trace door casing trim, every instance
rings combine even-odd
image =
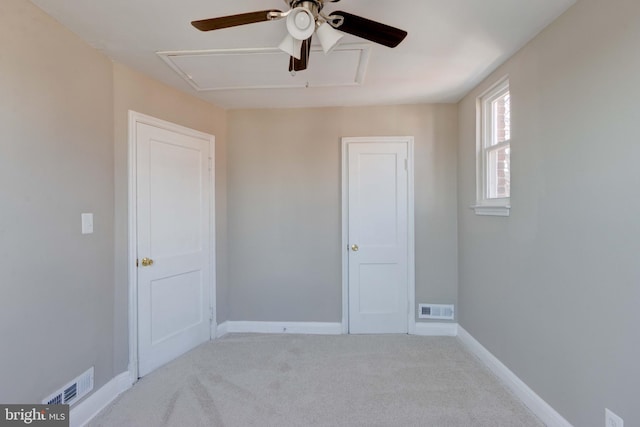
[[[209,262],[210,300],[210,309],[212,319],[210,323],[210,339],[214,339],[217,327],[216,318],[216,280],[215,207],[215,136],[185,127],[130,110],[128,114],[128,252],[127,266],[128,270],[128,291],[129,305],[128,309],[129,349],[129,363],[128,370],[130,374],[132,384],[138,380],[138,307],[137,292],[138,288],[136,259],[137,253],[137,123],[145,124],[189,136],[209,141],[209,155],[211,167],[209,171],[210,199],[209,236],[210,258]]]
[[[342,195],[341,209],[342,213],[342,243],[341,247],[342,259],[342,334],[349,334],[349,319],[348,256],[348,220],[349,216],[348,207],[348,148],[349,144],[368,143],[403,143],[407,144],[408,200],[407,237],[408,289],[408,305],[407,316],[408,334],[415,334],[416,329],[415,278],[415,218],[414,195],[414,136],[402,136],[398,137],[342,137],[342,155],[341,164],[342,175],[341,179]]]

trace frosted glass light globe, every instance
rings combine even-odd
[[[296,14],[295,21],[296,25],[299,29],[304,31],[304,30],[308,28],[311,22],[311,20],[308,14],[303,12],[304,13],[300,13]]]
[[[294,38],[300,40],[305,40],[312,36],[315,30],[315,19],[311,12],[303,7],[297,7],[291,11],[286,22],[288,33]]]

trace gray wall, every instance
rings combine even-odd
[[[640,103],[640,3],[636,0],[581,0],[459,104],[460,135],[459,152],[459,309],[461,325],[576,427],[603,426],[605,406],[622,416],[627,426],[640,426],[639,388],[640,380],[640,310],[640,196]],[[475,97],[496,79],[509,73],[512,96],[512,210],[510,218],[478,217],[468,208],[475,199]]]
[[[133,110],[213,134],[216,138],[216,228],[218,321],[227,318],[226,241],[226,111],[159,83],[122,65],[113,63],[26,0],[1,0],[0,12],[0,177],[0,403],[37,402],[90,367],[95,366],[95,390],[128,368],[127,179],[128,109]],[[80,235],[80,215],[83,211],[95,213],[95,234]]]
[[[0,403],[37,402],[94,365],[96,387],[100,387],[113,377],[113,216],[114,212],[112,66],[108,59],[92,49],[26,0],[1,0],[0,5],[0,351]],[[81,235],[80,216],[82,212],[94,212],[95,234]]]
[[[457,109],[455,105],[422,105],[358,108],[332,108],[281,110],[238,110],[229,112],[228,181],[229,297],[229,320],[341,322],[341,315],[341,136],[415,136],[416,274],[416,302],[457,303],[457,230],[456,169]]]

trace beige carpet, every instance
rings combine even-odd
[[[521,427],[543,425],[527,408],[509,393],[487,369],[461,346],[456,338],[421,337],[402,335],[354,336],[253,335],[229,335],[219,340],[205,344],[142,379],[129,391],[118,398],[91,422],[90,426],[227,426],[461,426]]]

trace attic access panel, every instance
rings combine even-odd
[[[197,91],[213,91],[217,90],[320,87],[357,86],[363,83],[371,47],[365,44],[341,45],[326,56],[320,46],[312,46],[309,69],[292,74],[288,70],[289,56],[278,49],[273,48],[251,49],[230,49],[195,51],[158,52],[159,56]]]

